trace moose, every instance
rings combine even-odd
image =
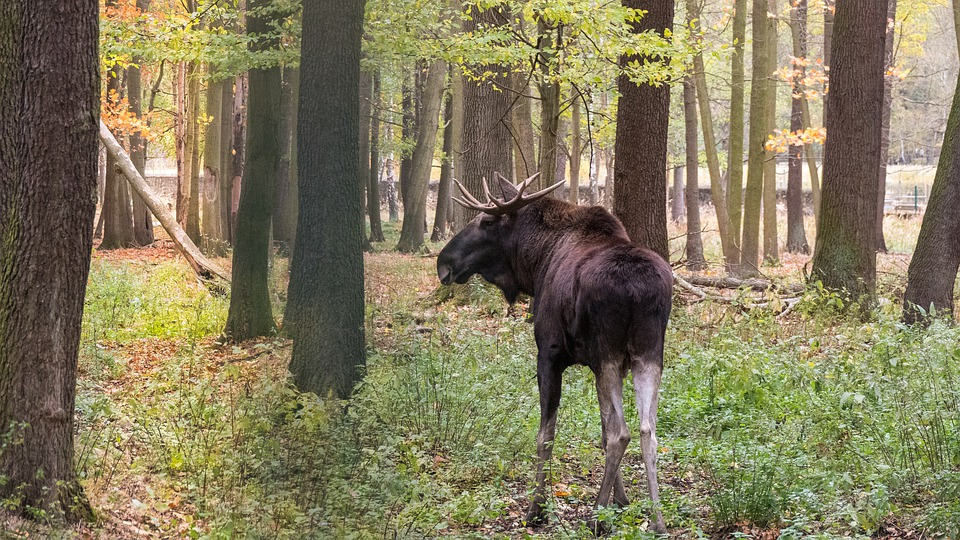
[[[620,221],[600,206],[582,207],[545,196],[559,187],[561,182],[529,195],[523,194],[537,174],[516,185],[497,173],[502,199],[493,197],[485,178],[482,182],[486,203],[479,202],[460,182],[456,182],[464,199],[454,198],[460,206],[480,212],[477,217],[447,243],[437,258],[437,271],[441,284],[466,283],[474,273],[498,287],[512,305],[521,292],[532,297],[531,308],[537,352],[537,375],[541,416],[537,440],[536,485],[526,516],[526,523],[539,526],[545,520],[546,486],[545,466],[551,458],[564,369],[573,365],[585,365],[594,372],[601,416],[602,447],[605,454],[604,471],[595,507],[629,504],[619,466],[631,437],[623,413],[623,378],[632,373],[640,422],[641,449],[655,515],[651,528],[658,532],[666,532],[658,501],[656,419],[663,360],[665,331],[671,310],[673,278],[671,268],[658,253],[632,243]]]

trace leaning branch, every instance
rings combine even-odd
[[[129,156],[123,149],[106,125],[101,120],[99,136],[108,151],[117,161],[121,170],[134,190],[144,201],[146,205],[162,226],[196,274],[209,285],[222,290],[227,290],[231,279],[229,274],[204,256],[198,248],[170,214],[165,210],[162,202],[135,167]]]

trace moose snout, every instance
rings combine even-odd
[[[440,281],[443,285],[450,285],[452,282],[452,272],[450,267],[442,264],[438,264],[437,273],[438,271],[438,277]]]

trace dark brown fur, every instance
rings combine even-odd
[[[541,198],[516,212],[500,216],[482,214],[456,235],[438,255],[438,276],[443,284],[464,283],[475,273],[499,287],[511,304],[521,292],[532,296],[535,334],[538,351],[538,380],[541,402],[541,422],[538,441],[537,487],[527,515],[528,523],[541,523],[546,495],[545,463],[550,460],[563,371],[572,364],[587,365],[596,376],[603,428],[603,444],[606,454],[605,472],[596,505],[627,502],[618,466],[630,437],[622,412],[622,379],[629,371],[633,373],[641,424],[642,450],[647,468],[650,493],[656,505],[658,498],[655,461],[656,453],[655,423],[657,395],[662,367],[664,333],[671,309],[673,279],[669,265],[657,253],[631,243],[622,224],[602,207],[579,207],[551,198]],[[517,192],[509,183],[500,182],[506,200]],[[658,506],[653,528],[661,531],[665,529]]]

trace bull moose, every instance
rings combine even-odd
[[[524,192],[538,175],[516,185],[497,174],[503,199],[493,197],[484,178],[486,203],[482,203],[457,181],[464,200],[455,199],[460,205],[481,213],[449,242],[439,254],[437,262],[438,277],[443,284],[464,283],[475,273],[497,286],[512,305],[520,292],[531,296],[535,339],[538,348],[537,371],[541,416],[537,442],[536,487],[526,515],[528,525],[544,522],[546,495],[546,464],[551,458],[564,369],[575,364],[588,366],[595,375],[601,418],[604,473],[595,506],[628,504],[619,464],[631,438],[623,413],[623,378],[632,372],[640,424],[641,449],[655,515],[651,528],[659,532],[666,532],[658,501],[656,419],[663,360],[665,330],[671,310],[673,277],[670,266],[655,252],[631,243],[621,222],[601,207],[581,207],[546,196],[563,182],[526,196]]]

